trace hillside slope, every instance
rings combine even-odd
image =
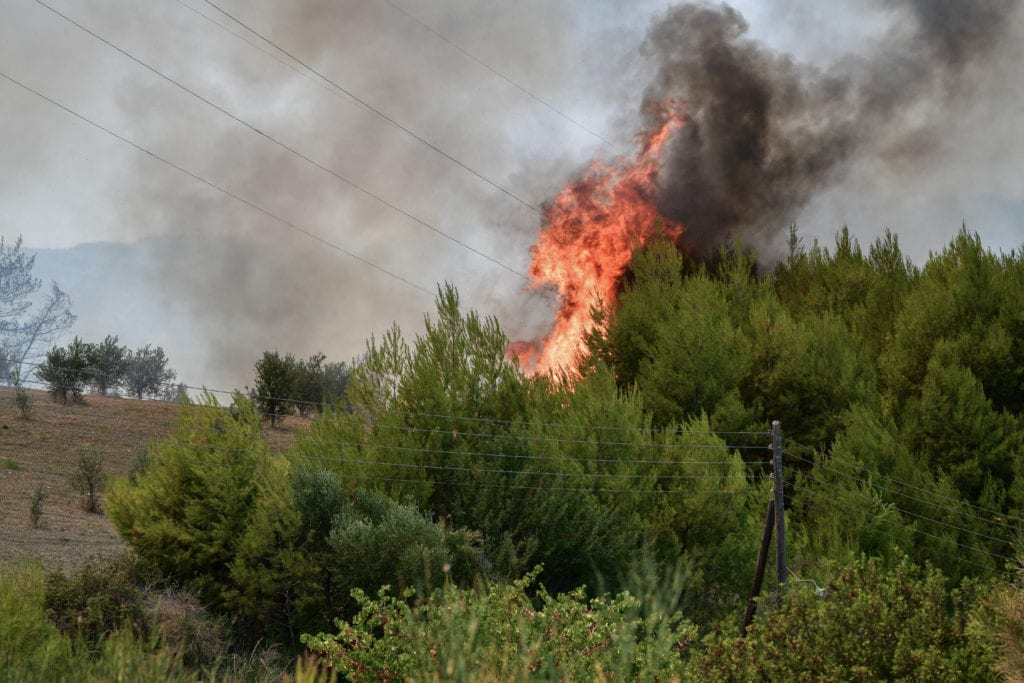
[[[177,423],[178,405],[171,403],[89,395],[84,404],[67,406],[56,403],[43,391],[29,390],[33,406],[30,419],[24,419],[15,405],[13,388],[0,386],[0,564],[34,557],[49,569],[72,569],[94,556],[106,557],[122,552],[126,546],[118,537],[113,526],[104,515],[84,512],[81,496],[68,481],[82,455],[97,454],[102,456],[104,470],[108,476],[125,476],[150,441],[171,437]],[[276,451],[292,444],[294,430],[306,427],[306,421],[293,416],[272,432],[265,426],[266,437]],[[30,513],[32,495],[40,484],[46,495],[38,526],[33,528]]]

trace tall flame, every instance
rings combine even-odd
[[[574,370],[581,343],[593,325],[590,311],[601,302],[608,306],[614,303],[618,285],[634,249],[659,233],[677,240],[683,231],[682,225],[660,221],[655,207],[661,152],[666,141],[683,123],[681,106],[670,99],[658,105],[656,113],[657,124],[640,136],[640,149],[633,159],[618,158],[608,162],[595,160],[579,181],[563,189],[545,207],[544,226],[531,251],[533,257],[530,268],[531,288],[552,284],[557,290],[560,303],[552,331],[541,342],[514,342],[509,349],[528,372],[544,373]]]

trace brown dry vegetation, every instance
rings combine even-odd
[[[30,390],[33,407],[30,419],[24,419],[15,404],[13,387],[0,387],[0,564],[34,557],[47,568],[68,570],[79,566],[92,556],[108,557],[122,552],[125,547],[105,515],[84,512],[80,494],[67,482],[80,457],[86,454],[102,454],[104,471],[110,476],[125,476],[149,442],[170,436],[177,423],[179,406],[173,403],[87,395],[84,404],[64,405],[54,402],[46,392]],[[288,416],[273,430],[265,423],[264,436],[275,451],[287,448],[294,440],[295,431],[308,426],[308,420]],[[38,527],[33,527],[30,516],[31,496],[39,484],[47,493]]]

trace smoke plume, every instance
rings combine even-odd
[[[658,67],[644,94],[643,111],[650,111],[649,103],[673,98],[684,103],[686,126],[671,140],[660,182],[659,210],[667,218],[688,228],[683,240],[698,253],[707,252],[726,239],[742,239],[746,244],[769,245],[814,195],[840,178],[853,162],[868,155],[912,168],[928,157],[952,108],[970,91],[970,73],[1007,39],[1016,0],[889,0],[881,6],[895,17],[891,27],[861,54],[837,61],[824,70],[800,63],[747,37],[748,25],[738,11],[724,4],[685,4],[672,8],[651,27],[643,49]]]

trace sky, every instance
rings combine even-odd
[[[0,0],[0,215],[0,234],[38,252],[36,273],[69,291],[79,320],[70,332],[93,340],[115,333],[128,345],[162,344],[184,382],[228,389],[251,383],[252,365],[265,349],[346,360],[360,353],[367,339],[398,323],[409,337],[420,331],[438,282],[453,282],[466,305],[497,318],[512,338],[531,339],[545,333],[557,303],[548,291],[527,288],[530,248],[542,224],[538,209],[593,159],[631,153],[645,98],[663,90],[689,93],[695,121],[711,132],[733,120],[700,100],[728,93],[730,74],[701,89],[688,69],[715,44],[698,42],[693,15],[668,2],[590,0],[524,0],[510,4],[470,0],[368,0],[269,2],[265,0]],[[767,256],[781,251],[786,225],[795,221],[806,239],[829,241],[844,224],[866,245],[889,226],[917,263],[944,246],[964,222],[994,250],[1011,250],[1024,242],[1024,86],[1024,14],[1013,0],[971,0],[970,7],[991,8],[999,20],[948,33],[970,38],[928,53],[947,33],[943,21],[932,23],[924,0],[845,2],[750,0],[732,3],[730,46],[761,67],[791,105],[782,120],[791,137],[768,137],[768,162],[779,149],[842,143],[844,152],[796,187],[767,184],[773,196],[749,211],[773,222],[767,227],[742,214],[735,228]],[[717,159],[677,148],[671,163],[677,174]],[[832,82],[846,80],[851,94],[822,103]],[[825,118],[842,122],[841,137],[819,135]],[[887,105],[862,104],[880,91]],[[673,68],[691,79],[674,85]],[[736,203],[752,188],[736,186]]]

